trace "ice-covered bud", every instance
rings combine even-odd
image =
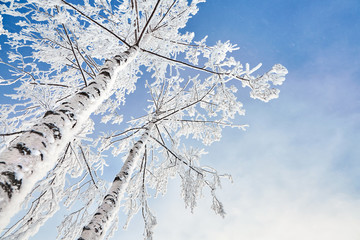
[[[285,76],[288,72],[288,71],[285,67],[280,64],[277,64],[273,66],[273,67],[268,73],[270,80],[271,81],[272,81],[274,85],[281,85],[285,80]]]

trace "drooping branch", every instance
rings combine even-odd
[[[204,174],[193,166],[187,162],[185,161],[170,149],[164,144],[159,141],[159,140],[152,136],[150,137],[154,140],[168,152],[177,160],[179,161],[188,167],[195,172],[203,177],[204,177]],[[210,190],[214,190],[213,187],[208,184],[208,186],[212,189]]]

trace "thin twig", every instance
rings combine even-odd
[[[2,61],[0,61],[0,63],[2,63],[17,70],[22,72],[28,75],[35,81],[36,81],[35,77],[31,74],[30,73],[25,71],[26,70],[21,69],[10,64]]]
[[[144,129],[144,126],[140,126],[142,127],[128,129],[118,134],[117,134],[104,138],[107,139],[120,136],[130,131],[141,130],[139,129]]]
[[[164,19],[170,11],[176,2],[178,0],[174,0],[170,7],[169,7],[167,11],[163,16],[162,18],[157,24],[154,28],[154,31],[156,31],[158,27],[158,26]]]
[[[213,74],[220,75],[224,75],[235,78],[242,81],[250,82],[250,80],[248,79],[243,78],[239,76],[235,76],[225,72],[218,72],[214,71],[204,68],[193,65],[190,64],[179,60],[174,59],[158,54],[142,48],[139,48],[143,51],[152,55],[154,55],[160,58],[183,65],[194,69],[206,72]]]
[[[216,85],[215,83],[209,90],[208,92],[204,94],[205,95],[201,97],[201,98],[194,102],[183,107],[173,111],[173,112],[170,113],[165,116],[160,118],[155,121],[155,123],[167,118],[168,117],[176,113],[192,106],[198,103],[203,99],[213,90]]]
[[[152,18],[155,13],[158,6],[160,2],[160,0],[158,0],[151,14],[144,27],[138,40],[135,45],[139,46],[139,44],[143,36],[143,35],[147,29],[148,26]]]
[[[96,189],[98,189],[98,188],[94,180],[90,167],[87,161],[83,150],[81,146],[79,146],[84,160],[86,164],[88,171],[94,185],[95,185]]]
[[[81,11],[75,7],[71,4],[65,1],[66,0],[61,0],[63,3],[69,6],[86,18],[88,19],[92,22],[104,29],[121,41],[121,42],[130,48],[131,46],[123,39],[117,35],[115,33],[104,26],[91,18]]]
[[[18,134],[26,133],[27,132],[31,132],[29,131],[17,131],[19,132],[8,133],[0,134],[0,136],[10,136]]]
[[[65,26],[66,25],[62,24],[64,30],[70,45],[72,51],[78,66],[83,78],[85,85],[86,86],[87,86],[87,82],[81,66],[76,55],[75,51],[73,47],[72,42],[69,36]]]
[[[36,82],[32,82],[28,84],[35,85],[40,85],[53,86],[60,87],[69,88],[69,86],[67,85],[62,84],[48,83],[40,83],[42,82],[38,83]]]

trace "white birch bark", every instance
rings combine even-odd
[[[108,227],[111,223],[114,217],[118,213],[119,204],[125,192],[135,168],[139,162],[142,158],[144,149],[147,141],[149,139],[150,133],[154,125],[154,122],[150,122],[150,124],[146,127],[144,132],[139,140],[134,144],[127,157],[122,167],[120,172],[116,175],[110,188],[107,195],[104,197],[103,201],[93,216],[88,225],[83,228],[81,235],[77,240],[97,240],[102,239],[107,234],[105,234]]]
[[[110,97],[114,83],[120,70],[135,58],[138,52],[138,47],[131,47],[126,51],[106,61],[102,69],[93,82],[89,83],[87,87],[70,98],[64,101],[52,111],[47,111],[41,120],[36,124],[27,132],[21,135],[12,142],[10,146],[2,151],[0,155],[0,229],[3,229],[9,222],[11,217],[19,211],[21,203],[34,186],[36,182],[42,179],[47,173],[55,165],[59,155],[67,143],[73,139],[80,130],[82,125],[106,98]]]

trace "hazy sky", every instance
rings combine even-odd
[[[316,240],[356,240],[360,239],[360,89],[360,0],[209,0],[206,4],[201,4],[199,13],[190,21],[185,31],[194,31],[198,40],[208,34],[208,43],[213,44],[218,40],[235,42],[240,48],[233,56],[240,60],[254,65],[262,61],[264,71],[279,62],[289,69],[287,79],[281,89],[280,98],[266,104],[249,98],[248,89],[242,89],[238,94],[247,112],[241,121],[251,126],[246,132],[226,130],[222,140],[208,149],[209,154],[202,160],[204,164],[216,167],[219,171],[232,174],[234,179],[232,184],[224,180],[223,189],[218,192],[228,214],[223,220],[210,209],[211,203],[206,190],[193,215],[184,207],[178,181],[172,181],[167,195],[150,201],[159,223],[155,230],[155,239],[162,240],[240,240]],[[142,239],[143,227],[141,217],[137,215],[126,231],[119,231],[113,239]],[[48,239],[55,229],[52,222],[33,239]]]
[[[152,202],[158,217],[158,227],[154,230],[157,239],[260,240],[316,240],[360,239],[360,152],[359,148],[360,130],[360,1],[315,0],[303,1],[288,0],[252,1],[226,0],[211,0],[200,6],[200,11],[190,22],[186,30],[195,32],[199,39],[208,34],[210,42],[230,40],[241,47],[235,54],[236,58],[254,64],[262,62],[265,70],[278,62],[288,67],[289,75],[281,88],[280,98],[267,104],[249,99],[247,90],[239,91],[239,98],[243,100],[247,115],[242,120],[251,125],[247,132],[235,132],[231,129],[225,131],[222,141],[212,146],[203,162],[216,167],[220,171],[231,173],[235,179],[233,185],[224,181],[223,188],[219,193],[227,212],[225,220],[217,216],[210,209],[210,199],[205,197],[193,214],[185,210],[179,195],[178,184],[174,184],[166,197]],[[140,235],[133,235],[141,227],[140,222],[131,226],[125,235],[130,239],[140,239]]]

